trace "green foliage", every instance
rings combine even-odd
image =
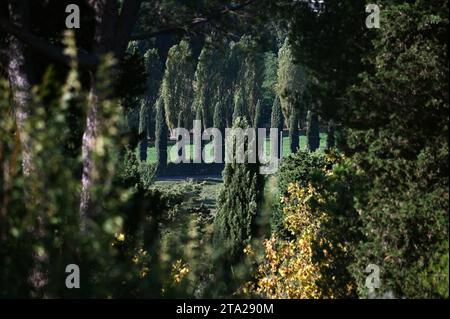
[[[201,109],[202,113],[202,120],[204,127],[210,127],[213,122],[214,107],[219,95],[219,86],[221,85],[222,77],[222,64],[220,63],[221,55],[209,40],[206,43],[201,52],[199,57],[195,74],[194,88],[195,90],[195,103],[197,108]]]
[[[129,129],[138,132],[139,130],[140,122],[139,118],[141,107],[141,101],[147,89],[146,84],[148,75],[146,71],[145,62],[139,51],[136,43],[132,42],[129,46],[121,63],[121,66],[117,81],[115,81],[114,88],[114,94],[121,98],[121,103],[125,112]]]
[[[149,49],[144,56],[144,61],[147,77],[146,88],[145,93],[141,101],[139,117],[139,138],[140,160],[145,162],[147,158],[148,138],[154,137],[155,129],[155,122],[154,118],[155,112],[153,108],[156,102],[159,92],[162,75],[162,67],[157,50],[155,49]]]
[[[284,126],[283,116],[280,103],[278,96],[275,96],[273,103],[271,117],[271,127],[274,128],[278,128],[280,131],[283,130]]]
[[[133,185],[137,188],[148,190],[152,185],[154,181],[155,177],[155,165],[145,162],[139,161],[136,156],[134,152],[130,150],[126,150],[123,160],[122,166],[120,168],[118,174],[120,178],[124,180],[127,185]]]
[[[254,121],[253,121],[255,129],[256,128],[261,128],[262,126],[262,107],[260,101],[258,100],[256,107]]]
[[[264,55],[264,80],[261,89],[262,89],[261,100],[263,109],[262,112],[263,124],[270,124],[270,119],[271,109],[274,99],[276,95],[277,71],[278,67],[278,58],[276,54],[272,52],[266,52]]]
[[[126,183],[116,172],[121,171],[118,162],[118,122],[120,106],[116,101],[106,99],[110,88],[110,64],[107,59],[99,66],[97,75],[101,109],[102,125],[98,126],[99,141],[93,160],[103,164],[97,169],[100,175],[91,196],[102,196],[101,213],[88,220],[88,231],[82,232],[79,211],[79,164],[76,158],[66,157],[66,149],[71,132],[67,123],[69,106],[74,104],[85,109],[86,97],[78,80],[76,65],[72,64],[65,83],[56,97],[43,102],[41,94],[49,84],[44,82],[33,91],[33,97],[30,107],[34,110],[20,134],[32,134],[34,142],[30,145],[33,161],[33,170],[25,177],[20,166],[21,158],[17,127],[9,107],[9,88],[2,82],[0,102],[0,164],[5,168],[0,175],[0,197],[2,203],[0,229],[0,295],[4,297],[43,298],[101,297],[106,298],[132,296],[137,294],[156,296],[154,287],[144,284],[139,274],[142,269],[132,263],[128,255],[153,241],[155,232],[143,231],[153,226],[157,214],[163,211],[157,194],[145,193]],[[65,283],[66,276],[65,267],[70,264],[76,264],[81,268],[82,282],[80,289],[67,289]],[[126,253],[117,244],[115,236],[125,232],[125,238],[136,238],[129,245]],[[57,81],[48,76],[45,81]],[[139,231],[146,234],[138,237]],[[150,244],[146,247],[150,252]]]
[[[295,60],[300,61],[308,70],[310,77],[317,80],[309,82],[309,90],[316,100],[320,101],[321,105],[319,112],[324,119],[337,118],[337,114],[345,108],[344,97],[349,86],[357,82],[358,76],[365,68],[361,58],[364,53],[370,52],[370,40],[376,33],[375,29],[371,30],[366,27],[365,22],[367,15],[365,10],[366,2],[360,1],[353,1],[340,2],[329,0],[323,0],[324,9],[319,14],[310,8],[308,2],[302,2],[298,4],[299,8],[285,13],[292,19],[289,34],[289,40]]]
[[[273,102],[272,110],[271,115],[271,128],[278,128],[280,134],[283,132],[284,126],[283,116],[279,99],[277,95],[275,95]],[[283,151],[282,149],[282,144],[280,143],[281,145],[279,145],[280,149],[278,153],[278,158],[282,158],[281,157]]]
[[[256,111],[257,102],[261,97],[261,89],[264,78],[264,57],[262,54],[258,44],[251,36],[244,35],[240,40],[238,44],[244,55],[240,72],[240,88],[242,92],[244,100],[245,108],[244,110],[248,120],[253,127],[256,127],[254,122]]]
[[[402,2],[396,3],[382,2],[384,25],[373,42],[374,51],[368,54],[368,71],[361,75],[361,83],[352,89],[350,97],[352,119],[350,123],[364,123],[363,127],[353,127],[349,135],[349,148],[355,153],[352,157],[356,169],[364,178],[360,185],[361,192],[357,194],[355,208],[361,213],[362,231],[368,238],[356,249],[357,261],[352,268],[361,294],[365,294],[363,268],[369,263],[376,263],[382,268],[380,293],[391,291],[396,297],[421,298],[442,296],[442,289],[425,283],[434,281],[433,276],[444,277],[449,275],[444,273],[430,275],[429,280],[417,280],[435,257],[435,249],[448,239],[449,212],[448,189],[448,106],[448,58],[446,34],[448,34],[448,3],[443,1],[437,4],[419,0],[412,2]],[[446,271],[437,266],[436,271]]]
[[[287,196],[288,185],[292,183],[297,183],[302,187],[306,187],[313,177],[316,172],[321,170],[327,165],[324,156],[319,153],[310,153],[304,150],[300,150],[296,153],[284,158],[278,173],[278,185],[279,197]],[[289,233],[284,227],[284,219],[281,205],[277,205],[274,209],[271,223],[272,225],[272,232],[286,238],[289,238]]]
[[[224,134],[225,129],[226,127],[225,108],[224,108],[222,103],[218,102],[217,102],[214,109],[214,119],[213,124],[214,122],[214,127],[218,129]]]
[[[240,89],[238,89],[236,95],[235,94],[234,104],[233,119],[235,120],[240,117],[245,117],[245,108],[246,110],[245,102],[243,94],[243,91]]]
[[[282,47],[280,48],[279,53],[276,90],[280,99],[282,110],[285,117],[286,121],[290,123],[291,115],[295,112],[292,110],[296,109],[300,112],[302,98],[305,92],[307,83],[305,71],[297,64],[293,55],[291,46],[289,43],[289,39],[286,39]]]
[[[188,128],[192,126],[192,119],[195,114],[193,114],[191,108],[193,101],[193,82],[195,69],[195,65],[189,43],[183,39],[179,44],[172,47],[169,51],[166,63],[166,67],[161,87],[161,94],[164,104],[167,124],[171,130],[178,124],[180,110],[184,112],[184,118],[182,127]]]
[[[258,202],[261,191],[259,172],[257,164],[251,164],[247,162],[244,164],[236,163],[235,158],[232,163],[227,163],[223,172],[223,176],[224,184],[218,199],[218,211],[214,223],[214,242],[217,248],[225,253],[229,262],[236,262],[242,256],[244,247],[249,244],[252,237],[254,220],[258,210]],[[244,129],[248,127],[247,121],[241,118],[236,118],[233,128],[240,128]],[[235,136],[229,136],[228,145],[237,139]],[[249,152],[246,140],[245,150],[247,157]],[[234,148],[232,156],[236,156]]]

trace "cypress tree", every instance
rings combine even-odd
[[[139,148],[140,160],[144,162],[145,162],[147,158],[148,138],[148,120],[149,112],[146,105],[143,100],[141,103],[141,107],[139,117]]]
[[[279,101],[279,97],[276,95],[273,103],[271,117],[271,128],[278,128],[279,136],[283,129],[284,125],[283,116],[280,103]],[[281,158],[282,153],[282,144],[280,140],[279,146],[280,148],[278,154],[278,158]]]
[[[243,253],[244,247],[249,244],[253,234],[255,218],[257,214],[259,197],[262,191],[258,164],[249,164],[246,157],[246,164],[232,162],[226,164],[223,173],[223,177],[224,183],[219,195],[218,202],[218,211],[214,223],[214,242],[216,247],[223,250],[226,261],[232,264],[238,262]],[[248,122],[243,118],[237,118],[234,122],[233,128],[240,128],[245,129],[249,127]],[[229,136],[227,143],[227,148],[235,140],[235,136]],[[245,150],[248,155],[248,145],[246,140]],[[236,156],[236,149],[233,147],[233,156]]]
[[[256,105],[255,112],[254,122],[254,126],[256,129],[262,127],[262,113],[260,100],[258,100]]]
[[[235,97],[234,105],[233,118],[233,123],[237,118],[241,117],[245,117],[245,112],[244,114],[245,107],[244,103],[245,103],[242,90],[240,89],[238,89],[238,90]]]
[[[313,110],[309,110],[308,112],[307,119],[307,144],[309,151],[313,152],[320,147],[320,140],[319,123],[318,116],[317,112]]]
[[[195,105],[195,107],[194,107],[196,111],[195,120],[200,120],[204,121],[202,120],[203,112],[202,107],[199,105]],[[202,124],[205,128],[206,126],[205,127],[203,122]]]
[[[222,156],[224,159],[225,155],[225,140],[224,142],[225,134],[226,122],[225,113],[225,109],[223,104],[219,102],[217,102],[214,109],[214,114],[213,118],[214,126],[215,128],[219,129],[222,135]]]
[[[156,153],[157,171],[163,171],[167,164],[167,140],[168,128],[166,122],[165,109],[164,104],[161,97],[157,101],[157,102],[155,107],[157,111],[156,116],[156,124],[155,141]]]

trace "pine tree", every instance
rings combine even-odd
[[[157,111],[156,116],[156,122],[155,143],[156,153],[157,171],[159,172],[164,171],[167,164],[167,140],[168,128],[166,122],[165,109],[164,104],[161,97],[157,101],[155,107]]]
[[[277,134],[280,135],[283,131],[284,125],[284,121],[282,112],[281,107],[278,96],[275,96],[273,103],[271,117],[271,128],[277,128],[279,133]],[[280,140],[279,146],[280,148],[278,152],[278,158],[281,158],[282,152],[282,144]]]
[[[310,152],[313,152],[320,147],[320,140],[319,123],[318,116],[317,112],[313,110],[309,110],[308,112],[307,119],[307,145]]]

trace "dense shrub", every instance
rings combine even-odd
[[[299,150],[298,152],[287,157],[283,158],[283,160],[278,173],[278,181],[279,197],[287,196],[288,185],[292,183],[297,183],[305,188],[311,180],[313,175],[318,171],[322,170],[327,164],[323,155],[318,153],[310,153],[304,150]],[[272,227],[272,232],[277,234],[282,237],[290,237],[289,232],[287,232],[284,226],[283,207],[278,204],[274,209],[271,223]]]

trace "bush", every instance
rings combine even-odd
[[[323,155],[318,153],[313,153],[303,150],[299,150],[298,152],[283,159],[278,175],[278,179],[279,197],[283,197],[287,195],[288,189],[288,185],[292,183],[298,183],[301,187],[306,187],[313,177],[313,175],[320,171],[328,165]],[[272,233],[276,234],[282,238],[290,238],[290,233],[284,228],[284,222],[283,209],[282,205],[278,204],[274,207],[274,211],[271,222]]]

